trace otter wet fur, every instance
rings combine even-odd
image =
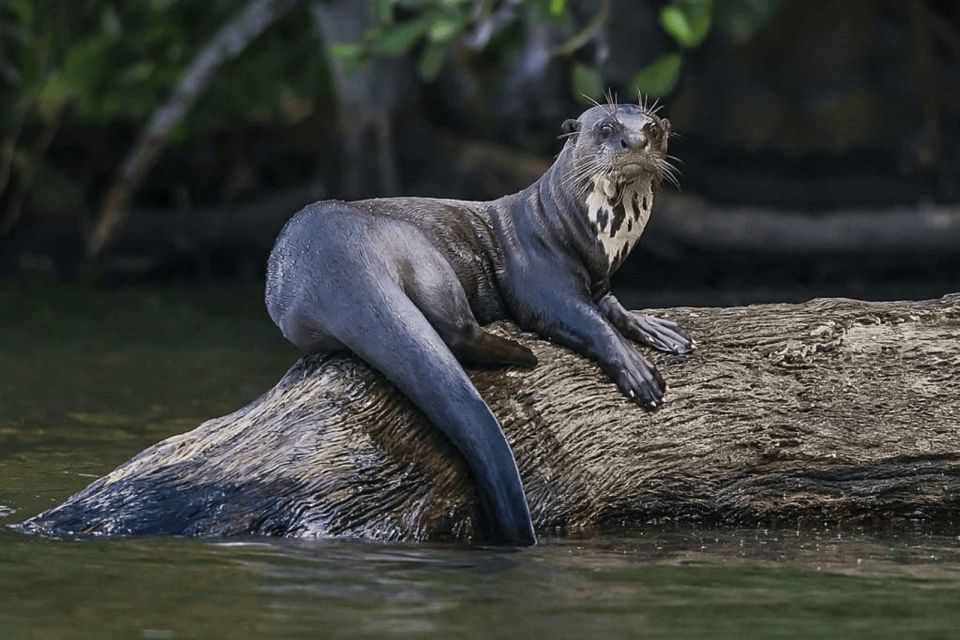
[[[676,323],[626,310],[609,291],[610,277],[623,262],[642,233],[663,179],[676,180],[667,156],[670,122],[645,105],[611,103],[595,105],[576,119],[563,122],[564,147],[554,163],[530,188],[489,202],[406,197],[312,203],[295,215],[281,232],[269,259],[266,292],[267,311],[288,340],[307,353],[351,350],[393,382],[463,454],[474,479],[493,541],[533,545],[536,541],[529,510],[513,454],[497,420],[464,371],[463,365],[535,367],[537,359],[527,347],[485,331],[483,325],[503,318],[597,362],[628,398],[651,410],[663,403],[666,385],[658,372],[630,341],[679,355],[691,351],[692,342]]]

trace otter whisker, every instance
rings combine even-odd
[[[619,107],[616,94],[615,95],[609,87],[605,93],[607,100],[608,112],[611,116],[616,113]]]
[[[678,171],[676,168],[667,162],[662,160],[658,160],[654,163],[657,168],[662,178],[673,185],[680,191],[680,187],[679,180],[677,175]]]
[[[585,196],[585,194],[594,188],[596,181],[605,175],[605,171],[582,176],[575,181],[568,184],[575,193],[578,198]]]
[[[663,171],[667,171],[674,175],[676,175],[680,173],[679,169],[674,166],[665,160],[659,160],[658,167]]]
[[[596,156],[582,159],[577,163],[572,164],[570,168],[566,172],[566,177],[568,177],[583,174],[594,169],[599,166],[599,160]]]
[[[569,186],[575,191],[579,191],[583,189],[585,183],[590,179],[596,176],[599,173],[596,169],[591,171],[583,171],[563,177],[563,183]]]
[[[606,164],[598,154],[595,154],[581,159],[579,163],[573,164],[567,173],[566,177],[577,176],[583,176],[595,173]]]
[[[600,158],[595,158],[580,167],[569,175],[579,178],[595,175],[609,170],[609,165]]]
[[[638,105],[644,112],[648,112],[648,103],[649,99],[647,95],[644,95],[640,89],[638,89]]]
[[[605,177],[609,174],[610,167],[603,163],[596,161],[574,173],[572,178],[566,182],[576,193],[577,197],[583,197],[586,193],[592,189],[598,179]]]
[[[595,106],[599,107],[603,107],[603,105],[597,101],[597,100],[590,96],[584,93],[579,94],[585,98]]]

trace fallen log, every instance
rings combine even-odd
[[[499,419],[515,453],[537,527],[542,531],[595,529],[667,518],[688,522],[735,525],[860,523],[879,518],[951,519],[960,512],[960,293],[932,301],[877,303],[825,298],[798,305],[767,305],[736,308],[678,308],[660,312],[688,326],[699,344],[694,357],[653,356],[670,386],[665,407],[649,414],[627,401],[594,364],[503,322],[492,329],[532,347],[542,363],[534,370],[501,369],[471,372],[471,376]],[[244,408],[151,447],[63,503],[27,521],[24,530],[51,534],[272,535],[303,537],[352,536],[384,540],[478,539],[483,530],[472,484],[458,454],[385,379],[351,356],[311,356],[299,360],[275,387]]]

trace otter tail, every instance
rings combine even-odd
[[[529,510],[514,457],[497,420],[453,354],[423,314],[400,288],[387,287],[381,300],[363,302],[364,307],[349,315],[349,321],[326,327],[339,341],[382,373],[424,412],[434,426],[442,431],[464,456],[476,482],[483,509],[497,542],[533,545],[536,541]]]

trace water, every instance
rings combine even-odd
[[[583,539],[546,539],[536,548],[518,550],[453,546],[386,545],[347,541],[133,539],[76,541],[30,538],[0,527],[0,639],[88,637],[155,638],[382,638],[386,637],[717,638],[960,638],[960,529],[917,527],[886,530],[701,530],[679,527],[646,528]],[[236,286],[211,290],[141,289],[106,292],[40,284],[0,284],[0,524],[16,522],[58,502],[153,442],[240,406],[270,386],[296,357],[270,326],[254,288]]]

